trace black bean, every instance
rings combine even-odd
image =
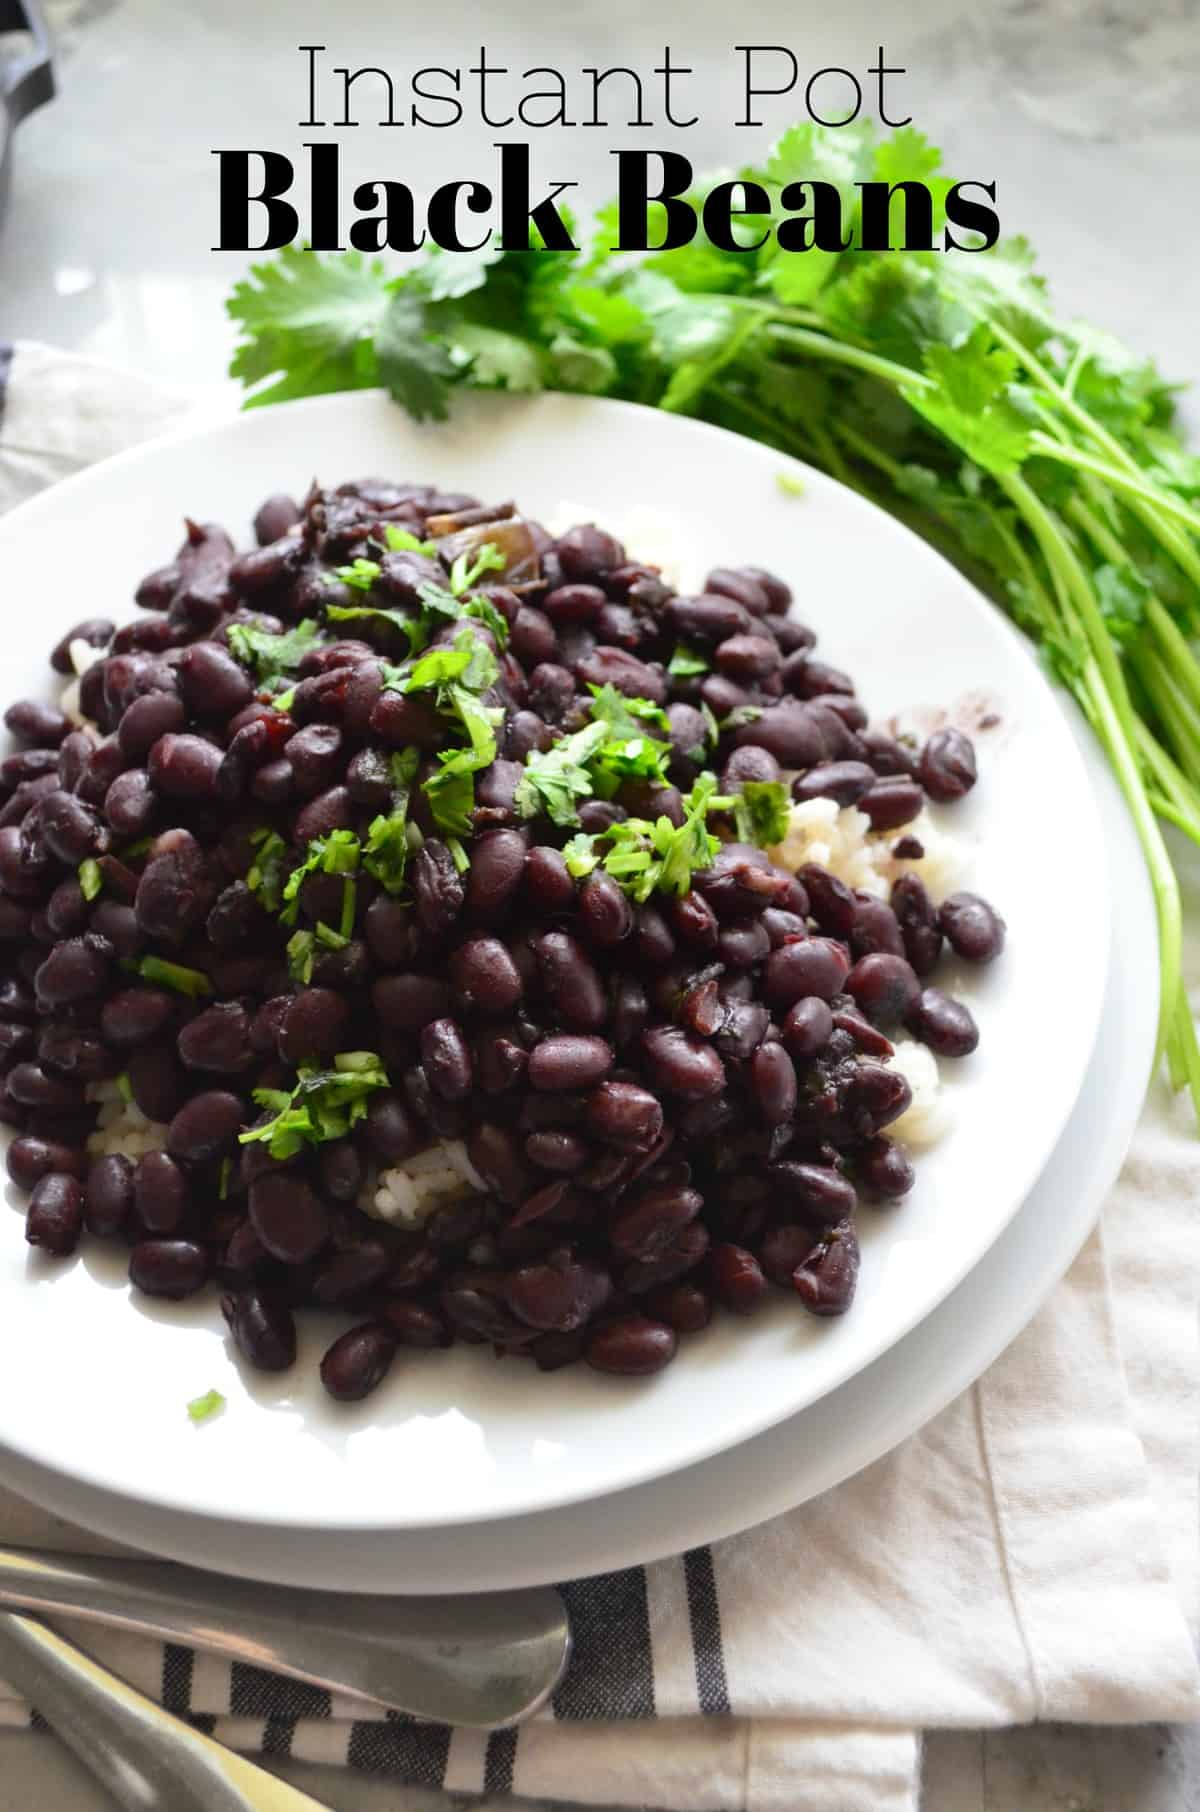
[[[990,904],[979,896],[969,892],[957,892],[943,902],[938,915],[939,926],[955,953],[966,960],[978,963],[990,962],[998,956],[1004,947],[1006,928],[1005,922]]]
[[[331,1058],[343,1045],[350,1014],[349,1005],[339,994],[326,987],[310,987],[303,989],[288,1001],[280,1020],[277,1043],[280,1057],[294,1068],[305,1062]]]
[[[134,1178],[134,1205],[139,1222],[150,1233],[160,1235],[175,1233],[184,1222],[190,1203],[190,1191],[187,1176],[173,1156],[161,1151],[152,1151],[142,1157],[137,1165]]]
[[[426,1349],[450,1346],[453,1338],[444,1321],[436,1310],[425,1304],[402,1299],[388,1302],[383,1307],[381,1313],[401,1345]]]
[[[43,1027],[36,1042],[38,1059],[47,1070],[86,1083],[96,1082],[115,1076],[118,1066],[116,1059],[101,1040],[68,1024],[49,1023]]]
[[[296,1329],[291,1311],[282,1301],[251,1290],[221,1298],[221,1309],[239,1351],[257,1369],[272,1371],[286,1370],[294,1363],[296,1352]]]
[[[452,953],[449,962],[450,977],[458,999],[464,1009],[489,1014],[509,1012],[520,1001],[523,991],[522,978],[509,950],[499,938],[479,936],[467,940]]]
[[[968,737],[956,728],[949,727],[935,732],[926,742],[918,761],[917,776],[929,797],[940,803],[951,803],[964,796],[977,782],[977,769],[974,747]]]
[[[903,775],[878,778],[858,801],[858,808],[869,818],[873,831],[892,830],[910,822],[918,815],[924,800],[918,783]]]
[[[793,1274],[792,1282],[805,1307],[819,1316],[840,1315],[848,1310],[854,1298],[860,1264],[859,1244],[852,1225],[844,1223],[831,1229],[829,1233],[798,1266]]]
[[[729,1243],[723,1243],[712,1248],[708,1257],[708,1269],[714,1295],[725,1307],[738,1314],[749,1315],[757,1309],[768,1293],[768,1281],[757,1259],[745,1248]]]
[[[59,746],[72,728],[71,723],[57,707],[38,701],[24,700],[13,704],[4,713],[4,724],[18,740],[28,745],[40,748]]]
[[[330,1229],[328,1212],[310,1186],[302,1177],[287,1172],[269,1171],[256,1178],[250,1187],[248,1201],[250,1219],[265,1248],[272,1256],[292,1265],[302,1264],[314,1256],[327,1241]]]
[[[91,734],[82,730],[74,730],[64,739],[57,752],[57,774],[60,785],[73,791],[83,774],[94,745]],[[0,769],[1,777],[5,769]]]
[[[441,840],[428,838],[413,858],[409,870],[417,917],[427,933],[434,937],[444,934],[456,920],[463,907],[465,892],[462,880],[449,850]]]
[[[466,904],[469,911],[483,918],[499,917],[512,902],[521,883],[527,859],[525,840],[518,830],[501,828],[487,831],[472,842],[470,855],[471,864],[467,879]]]
[[[348,1329],[336,1339],[321,1361],[321,1383],[338,1402],[358,1402],[372,1393],[388,1374],[399,1343],[392,1327],[382,1321],[364,1321],[363,1325]]]
[[[699,1284],[689,1280],[664,1285],[654,1290],[646,1299],[647,1310],[655,1320],[664,1322],[678,1333],[698,1332],[709,1324],[712,1314],[711,1298]]]
[[[737,729],[733,738],[737,747],[756,746],[767,749],[783,767],[809,768],[824,760],[827,754],[826,740],[819,721],[812,712],[796,701],[785,701],[764,709],[761,716]]]
[[[74,625],[56,644],[50,655],[50,664],[54,671],[65,676],[73,676],[75,671],[70,651],[72,642],[83,641],[91,648],[104,648],[114,633],[115,625],[109,618],[90,617]]]
[[[107,983],[110,965],[103,940],[88,934],[83,937],[67,939],[57,944],[36,972],[35,985],[39,1001],[46,1008],[63,1007],[94,998],[101,993]]]
[[[894,1047],[887,1037],[867,1020],[858,1010],[852,1007],[840,1007],[833,1014],[834,1027],[838,1032],[848,1035],[856,1049],[870,1055],[888,1059],[893,1055]]]
[[[129,1267],[131,1282],[144,1294],[178,1300],[193,1294],[203,1287],[209,1272],[209,1258],[203,1246],[190,1240],[165,1238],[141,1240],[132,1248]]]
[[[615,1063],[614,1050],[603,1038],[578,1034],[563,1034],[546,1037],[536,1046],[530,1056],[528,1068],[529,1082],[535,1089],[549,1091],[595,1087],[607,1077]]]
[[[158,813],[159,801],[148,772],[141,768],[133,768],[117,776],[105,794],[103,809],[106,820],[112,831],[118,838],[138,840],[150,830]]]
[[[210,905],[213,889],[207,874],[205,857],[198,843],[187,830],[173,829],[157,839],[138,883],[135,905],[139,925],[149,935],[175,943],[205,916]]]
[[[121,1047],[137,1047],[152,1038],[167,1025],[176,1010],[177,998],[165,991],[149,987],[124,989],[105,1000],[101,1011],[101,1026],[105,1039]]]
[[[714,593],[696,596],[672,598],[666,607],[665,614],[674,634],[686,642],[710,648],[733,637],[752,633],[753,616],[739,601]]]
[[[791,1056],[782,1043],[763,1043],[754,1051],[749,1064],[749,1080],[761,1117],[769,1127],[789,1122],[795,1111],[798,1089],[795,1069]]]
[[[80,935],[88,924],[91,908],[76,877],[71,877],[58,885],[50,896],[45,909],[48,928],[59,938]]]
[[[33,1188],[26,1219],[26,1240],[30,1244],[57,1256],[66,1256],[76,1248],[83,1229],[83,1190],[76,1176],[63,1173],[50,1173],[43,1176]]]
[[[88,857],[101,852],[108,847],[108,838],[95,813],[73,793],[59,789],[47,793],[37,804],[37,822],[40,833],[51,853],[64,863],[74,867]]]
[[[857,896],[854,921],[850,933],[850,945],[852,953],[856,958],[879,952],[903,957],[906,953],[904,939],[896,914],[891,907],[881,900],[868,896]]]
[[[829,935],[843,939],[849,937],[855,922],[858,903],[849,887],[836,876],[816,864],[806,864],[800,871],[799,877],[808,897],[811,913],[822,930]]]
[[[865,763],[854,761],[838,761],[816,765],[793,782],[792,795],[798,802],[822,797],[832,798],[842,808],[856,805],[876,782],[876,776],[872,768]]]
[[[87,1162],[85,1154],[79,1149],[58,1141],[23,1134],[12,1140],[5,1156],[9,1176],[20,1189],[30,1192],[43,1176],[53,1173],[70,1174],[80,1178],[84,1173]]]
[[[764,974],[764,988],[767,1000],[776,1008],[788,1008],[801,999],[812,995],[827,1001],[842,990],[850,965],[844,946],[830,939],[813,937],[787,943],[773,951],[767,962]]]
[[[588,1162],[591,1152],[584,1139],[571,1131],[550,1129],[531,1133],[526,1137],[524,1149],[529,1161],[540,1169],[566,1175],[574,1174]]]
[[[905,1021],[906,1028],[940,1056],[961,1057],[970,1054],[978,1046],[979,1032],[973,1016],[965,1005],[931,986],[923,990],[907,1010]]]
[[[918,977],[928,976],[936,965],[941,953],[943,940],[937,913],[919,876],[909,872],[898,877],[891,890],[891,905],[900,927],[905,954]]]
[[[754,745],[747,745],[733,750],[723,768],[721,779],[721,792],[739,791],[747,782],[777,782],[780,777],[779,763],[769,749]]]
[[[187,1068],[234,1074],[248,1069],[254,1061],[254,1053],[249,1040],[249,1014],[238,1002],[220,1002],[205,1009],[181,1029],[177,1041],[179,1056]]]
[[[239,1097],[227,1091],[209,1090],[193,1096],[172,1118],[167,1133],[167,1150],[171,1157],[196,1164],[211,1159],[230,1149],[243,1122],[245,1110]]]
[[[217,772],[221,764],[222,752],[216,745],[197,735],[184,733],[162,735],[149,752],[148,765],[151,781],[158,792],[169,797],[185,800],[208,800],[215,795]]]
[[[328,723],[312,723],[295,733],[285,744],[283,752],[291,766],[295,795],[300,798],[311,799],[330,788],[337,779],[344,764],[342,733],[336,725]]]
[[[407,1103],[396,1090],[377,1090],[371,1095],[365,1123],[367,1142],[376,1156],[386,1164],[395,1165],[414,1155],[428,1142]]]
[[[560,852],[547,846],[538,845],[529,850],[524,861],[524,893],[529,905],[537,912],[551,914],[562,912],[570,908],[575,898],[575,884]]]
[[[88,1166],[84,1186],[84,1219],[88,1231],[99,1237],[110,1238],[124,1231],[129,1224],[133,1208],[135,1167],[133,1160],[122,1154],[111,1153],[94,1158]]]
[[[719,1094],[725,1085],[725,1071],[719,1055],[711,1046],[677,1027],[656,1027],[642,1034],[641,1046],[655,1080],[667,1093],[689,1099],[700,1099]]]
[[[354,820],[353,802],[344,786],[339,785],[327,789],[305,804],[297,814],[293,825],[293,838],[296,843],[303,845],[330,835],[334,830],[350,828]],[[429,849],[427,844],[418,854],[418,859]]]
[[[569,581],[591,580],[625,564],[625,549],[612,535],[592,524],[574,526],[555,541],[554,548],[562,575]]]
[[[903,1114],[912,1103],[911,1087],[904,1076],[893,1068],[867,1061],[859,1063],[842,1091],[842,1110],[854,1133],[863,1138],[872,1137]]]
[[[261,546],[268,546],[283,537],[301,518],[301,512],[292,498],[286,494],[278,493],[267,498],[256,513],[253,525],[257,542]]]
[[[451,1018],[441,1018],[423,1027],[420,1034],[420,1047],[422,1063],[430,1087],[446,1101],[461,1101],[472,1091],[473,1069],[470,1048],[459,1025]]]
[[[514,654],[530,669],[541,663],[553,661],[558,652],[558,643],[554,624],[544,612],[524,603],[518,611],[510,632],[510,646]]]
[[[586,877],[579,890],[578,909],[581,926],[590,942],[600,948],[610,948],[622,942],[633,931],[634,919],[633,909],[618,883],[601,869]]]
[[[548,999],[560,1017],[568,1026],[581,1031],[598,1031],[607,1018],[607,1002],[600,976],[579,943],[566,932],[554,931],[537,936],[533,945],[542,984]]]
[[[766,960],[772,948],[771,938],[767,926],[760,918],[723,924],[719,928],[714,953],[716,959],[731,969],[743,969],[753,967]]]
[[[790,1206],[799,1209],[804,1217],[821,1226],[830,1226],[849,1217],[854,1211],[856,1200],[853,1185],[837,1171],[827,1166],[784,1159],[771,1165],[768,1174],[772,1188],[782,1194]]]
[[[849,971],[844,986],[871,1025],[885,1028],[899,1024],[916,1004],[921,992],[919,980],[904,957],[886,953],[875,953],[860,958]]]
[[[601,1372],[624,1376],[640,1376],[652,1374],[664,1368],[674,1356],[677,1349],[677,1336],[673,1328],[662,1322],[640,1315],[631,1315],[610,1321],[597,1328],[588,1341],[585,1356],[588,1364]]]
[[[761,681],[781,667],[781,656],[778,643],[768,635],[738,634],[728,638],[717,647],[715,658],[718,669],[736,682],[749,685]]]
[[[786,943],[803,940],[809,935],[805,917],[788,910],[772,907],[763,912],[761,921],[767,932],[772,949],[777,949]]]
[[[568,583],[551,590],[543,600],[544,611],[554,625],[573,623],[586,623],[592,621],[607,603],[606,593],[597,586],[584,583]]]
[[[383,977],[373,984],[371,996],[374,1012],[385,1025],[398,1031],[415,1032],[432,1020],[446,1017],[453,1006],[453,997],[448,983],[440,977],[415,973],[404,973]]]
[[[172,1042],[142,1043],[132,1050],[128,1058],[127,1073],[135,1104],[151,1120],[169,1122],[180,1106],[188,1084]]]
[[[0,783],[6,790],[13,790],[33,780],[50,775],[58,776],[60,785],[69,786],[68,782],[61,779],[60,768],[62,749],[38,749],[21,750],[4,757],[0,764]]]
[[[633,1082],[609,1080],[588,1096],[585,1113],[587,1127],[599,1140],[626,1150],[649,1151],[662,1134],[664,1121],[662,1105],[647,1089]]]
[[[871,1198],[888,1201],[899,1199],[910,1192],[915,1182],[915,1172],[911,1161],[902,1148],[883,1134],[866,1141],[855,1156],[855,1171],[860,1183]]]

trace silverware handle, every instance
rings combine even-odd
[[[44,1625],[17,1613],[0,1612],[0,1673],[26,1697],[118,1802],[133,1812],[329,1812],[328,1808],[176,1719]]]
[[[151,1560],[61,1555],[29,1549],[0,1547],[0,1605],[91,1620],[208,1650],[422,1718],[489,1729],[530,1716],[549,1697],[566,1665],[570,1650],[569,1628],[559,1596],[547,1588],[481,1597],[413,1598],[296,1591]]]

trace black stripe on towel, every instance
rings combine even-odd
[[[13,345],[8,342],[0,341],[0,423],[2,423],[15,350]]]
[[[277,1757],[290,1757],[296,1726],[294,1719],[271,1717],[265,1721],[263,1734],[262,1749],[264,1754]]]
[[[188,1646],[168,1642],[164,1645],[162,1668],[161,1699],[164,1708],[177,1715],[186,1716],[190,1713],[194,1658],[194,1651]]]
[[[719,1609],[711,1550],[706,1546],[684,1554],[685,1579],[700,1712],[704,1715],[728,1716],[731,1709],[724,1661]]]
[[[518,1733],[514,1728],[491,1732],[486,1751],[483,1791],[487,1794],[512,1792]]]
[[[397,1774],[407,1784],[440,1788],[444,1781],[451,1736],[450,1728],[442,1725],[360,1721],[352,1724],[347,1753],[348,1764],[368,1772]]]
[[[645,1571],[639,1567],[560,1585],[574,1638],[574,1657],[552,1703],[558,1719],[599,1720],[653,1717],[656,1710]]]
[[[233,1662],[231,1672],[230,1709],[231,1715],[268,1719],[328,1719],[331,1715],[331,1699],[328,1690],[309,1683],[276,1674],[247,1663]]]

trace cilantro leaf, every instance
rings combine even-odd
[[[697,676],[708,673],[711,669],[708,660],[696,650],[690,648],[685,644],[678,644],[667,666],[667,673],[674,678],[681,678]]]
[[[369,592],[380,576],[381,568],[379,562],[363,557],[358,557],[350,564],[335,568],[335,575],[343,584],[352,589]]]
[[[788,831],[792,797],[785,782],[747,781],[736,794],[733,808],[738,841],[765,847],[780,843]]]
[[[457,556],[451,568],[450,579],[450,590],[455,598],[459,598],[473,587],[487,571],[504,570],[506,563],[505,556],[493,542],[485,542],[474,550],[473,554],[466,550]]]
[[[375,347],[378,361],[378,377],[396,401],[401,403],[418,421],[428,419],[444,420],[447,414],[446,391],[457,370],[444,341],[433,337],[433,324],[425,303],[415,289],[401,286],[392,294],[376,331]]]
[[[93,858],[87,858],[78,865],[77,877],[84,899],[90,903],[98,897],[103,887],[103,872],[98,861]]]
[[[266,684],[296,670],[307,653],[321,644],[322,638],[317,623],[312,619],[306,619],[285,633],[273,633],[246,623],[231,624],[227,632],[230,649],[242,664],[253,668],[260,682]]]
[[[265,1142],[273,1158],[284,1161],[305,1147],[344,1137],[366,1114],[370,1094],[391,1084],[380,1057],[372,1052],[344,1052],[336,1055],[331,1069],[322,1070],[310,1065],[299,1066],[297,1083],[291,1091],[256,1089],[252,1095],[258,1106],[276,1109],[273,1117],[260,1126],[241,1132],[239,1143]]]
[[[295,247],[285,247],[273,261],[253,265],[247,277],[235,285],[225,308],[242,333],[230,366],[231,375],[250,388],[275,377],[276,381],[252,392],[245,408],[298,397],[370,386],[380,381],[375,343],[387,310],[390,284],[382,265],[354,251],[326,256]]]
[[[271,912],[277,911],[281,902],[284,879],[284,866],[287,856],[287,845],[278,833],[263,828],[251,834],[250,841],[256,850],[256,856],[246,875],[246,883],[252,892],[261,896],[261,903]]]
[[[332,874],[351,875],[357,871],[361,854],[359,839],[349,830],[339,829],[309,842],[304,858],[290,873],[282,891],[282,908],[278,916],[284,925],[295,925],[299,914],[301,889],[305,880],[312,874],[320,872]]]
[[[603,721],[594,721],[582,729],[558,741],[547,751],[533,750],[525,759],[522,777],[513,796],[518,810],[526,819],[546,815],[555,825],[566,826],[578,823],[577,803],[594,795],[593,781],[586,765],[609,737],[609,725]]]

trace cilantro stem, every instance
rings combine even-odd
[[[1177,518],[1195,531],[1200,531],[1200,515],[1183,501],[1170,493],[1159,491],[1144,481],[1075,447],[1069,447],[1041,430],[1036,429],[1029,435],[1033,452],[1095,475],[1112,485]]]
[[[922,390],[935,388],[933,382],[922,373],[843,341],[835,341],[826,334],[788,325],[772,323],[774,334],[789,344],[805,348],[816,357],[864,371],[900,389]]]

